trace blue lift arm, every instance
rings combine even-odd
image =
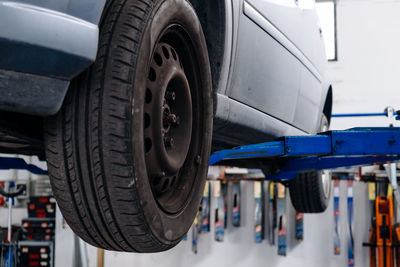
[[[341,131],[330,131],[310,136],[291,136],[279,138],[275,141],[258,144],[242,146],[232,149],[224,150],[214,153],[210,158],[210,166],[224,160],[262,158],[284,161],[283,167],[275,174],[266,178],[270,180],[281,180],[294,178],[298,172],[305,170],[319,170],[361,165],[370,165],[376,163],[382,163],[400,161],[400,128],[390,127],[381,127],[377,128],[357,128]]]

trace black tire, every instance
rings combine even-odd
[[[321,176],[322,176],[322,172],[318,171],[308,171],[300,173],[293,179],[289,183],[289,191],[292,204],[296,211],[304,213],[317,213],[324,212],[328,205],[330,193],[327,196],[324,192]]]
[[[325,211],[328,205],[330,197],[331,185],[331,177],[329,171],[318,171],[312,170],[310,171],[305,171],[300,173],[293,179],[289,181],[288,186],[292,204],[296,211],[304,213],[320,213]],[[322,115],[320,131],[324,131],[328,130],[328,121],[325,115]]]
[[[113,0],[105,12],[100,29],[99,49],[96,61],[90,69],[73,81],[60,112],[45,121],[45,135],[46,153],[52,188],[58,204],[69,225],[77,235],[92,245],[110,250],[137,252],[156,252],[166,250],[176,245],[189,229],[194,219],[202,196],[211,148],[212,112],[211,76],[205,39],[198,19],[193,8],[186,0]]]

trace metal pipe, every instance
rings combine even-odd
[[[362,117],[379,116],[388,116],[387,112],[382,112],[380,113],[350,113],[336,114],[332,114],[331,117]],[[395,113],[394,111],[393,115],[397,115],[396,111]]]
[[[97,250],[97,267],[104,267],[104,250],[99,248]]]
[[[88,267],[88,257],[87,253],[86,244],[83,240],[79,238],[79,247],[80,253],[81,267]]]
[[[7,236],[9,247],[8,260],[7,258],[8,263],[8,267],[9,265],[11,267],[12,261],[12,257],[13,253],[11,244],[11,240],[12,234],[11,236],[12,226],[12,204],[13,200],[10,196],[8,199],[8,229]]]
[[[394,163],[388,164],[389,166],[389,181],[392,187],[393,194],[395,198],[397,205],[398,209],[400,206],[400,194],[398,190],[397,175],[396,168],[396,164]]]

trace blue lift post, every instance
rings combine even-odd
[[[213,165],[224,160],[260,158],[276,159],[284,162],[283,166],[274,174],[265,178],[268,180],[288,180],[294,178],[298,172],[308,170],[319,170],[362,165],[370,165],[376,163],[384,163],[400,161],[400,127],[377,127],[375,128],[355,128],[347,130],[337,131],[329,131],[310,136],[293,136],[283,137],[274,141],[251,145],[242,146],[232,149],[218,151],[211,155],[210,160],[210,165]]]

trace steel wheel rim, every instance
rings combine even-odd
[[[331,182],[331,172],[329,171],[325,171],[325,170],[321,172],[322,185],[323,189],[324,197],[327,198],[329,197]]]
[[[196,160],[196,151],[192,151],[193,143],[199,140],[194,132],[198,128],[196,120],[198,117],[200,101],[196,91],[199,86],[195,83],[197,79],[195,58],[189,48],[183,50],[181,45],[190,47],[186,38],[184,29],[176,25],[171,25],[164,33],[155,46],[154,51],[150,60],[145,97],[144,114],[144,135],[145,159],[149,182],[155,199],[160,207],[165,212],[171,214],[179,213],[188,201],[192,188],[193,181],[188,180],[189,174],[196,173],[197,167],[192,165]]]

